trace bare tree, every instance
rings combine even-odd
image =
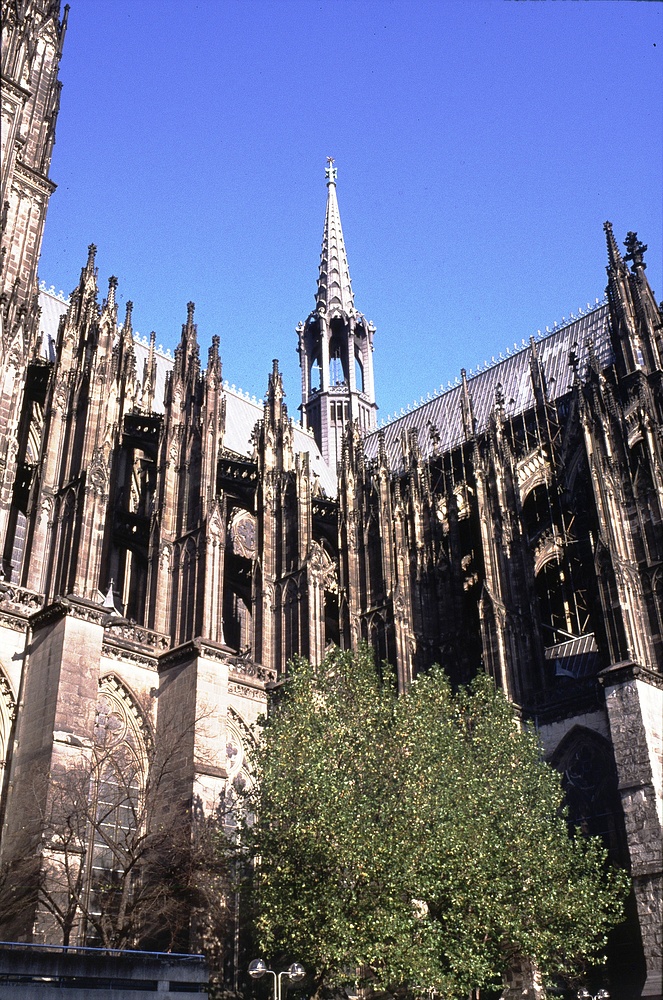
[[[167,734],[153,740],[147,749],[98,735],[94,746],[52,773],[42,828],[41,858],[21,857],[0,873],[0,924],[9,924],[30,900],[38,902],[37,933],[48,940],[60,939],[63,944],[82,943],[123,950],[147,945],[165,950],[189,946],[191,928],[201,944],[211,948],[223,938],[228,883],[222,809],[210,817],[173,795],[185,734]]]

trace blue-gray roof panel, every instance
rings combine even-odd
[[[588,359],[588,341],[592,342],[601,368],[608,366],[612,359],[608,307],[604,304],[534,343],[544,373],[550,398],[558,399],[569,391],[574,377],[569,355],[574,349],[578,355],[581,373],[586,367]],[[397,470],[403,466],[402,436],[413,428],[417,428],[419,445],[425,458],[433,452],[432,424],[438,436],[438,449],[443,452],[452,450],[465,440],[462,413],[462,385],[459,384],[395,419],[382,428],[391,468]],[[535,405],[531,375],[531,347],[526,347],[467,379],[477,433],[485,432],[495,406],[497,388],[500,384],[507,418],[522,413]],[[377,457],[379,431],[374,431],[365,439],[365,452],[368,459]]]

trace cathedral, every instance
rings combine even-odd
[[[68,19],[58,0],[2,0],[2,269],[0,281],[0,652],[1,864],[58,853],[42,834],[53,774],[103,739],[138,750],[177,725],[188,737],[168,792],[171,802],[208,811],[243,780],[253,727],[294,653],[319,661],[330,643],[353,649],[363,640],[395,668],[401,690],[436,661],[460,684],[484,669],[540,735],[547,757],[562,774],[572,820],[604,838],[614,862],[629,868],[634,884],[626,930],[612,942],[613,966],[639,997],[661,992],[661,855],[663,727],[663,321],[646,275],[645,246],[632,231],[621,245],[606,221],[608,291],[604,301],[458,382],[378,429],[373,367],[374,327],[356,307],[340,218],[334,161],[326,169],[327,200],[314,310],[295,330],[301,368],[301,422],[288,415],[278,361],[267,375],[264,401],[249,397],[224,380],[217,336],[201,357],[193,303],[188,303],[174,357],[132,333],[132,303],[118,316],[115,277],[101,287],[91,245],[69,298],[39,286],[37,270],[48,202],[56,187],[48,175],[59,103],[58,69]],[[36,896],[1,937],[43,941],[47,932]]]

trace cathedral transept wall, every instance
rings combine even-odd
[[[34,855],[36,865],[57,866],[57,846],[41,844],[58,777],[85,761],[111,766],[101,751],[114,748],[129,770],[128,801],[141,800],[149,755],[169,759],[155,816],[189,831],[197,816],[230,815],[240,791],[250,779],[249,757],[256,723],[287,676],[289,660],[299,654],[319,663],[331,642],[349,650],[365,640],[394,669],[401,690],[437,662],[459,686],[485,670],[513,703],[524,724],[537,726],[546,756],[560,769],[573,823],[603,837],[615,861],[631,869],[649,995],[660,989],[663,660],[663,322],[645,273],[645,246],[629,232],[623,256],[607,222],[608,288],[606,300],[450,386],[378,429],[372,356],[376,329],[356,308],[340,217],[334,161],[326,167],[327,199],[315,309],[296,329],[302,374],[301,425],[289,416],[278,360],[266,375],[264,401],[251,398],[224,380],[219,336],[202,357],[194,303],[189,301],[174,357],[133,333],[131,301],[119,318],[114,277],[101,301],[94,244],[69,299],[42,290],[38,315],[36,267],[51,183],[48,173],[59,91],[57,72],[65,25],[54,4],[31,0],[37,43],[28,47],[24,22],[10,18],[5,29],[8,81],[3,103],[3,198],[8,204],[0,366],[0,634],[1,864]],[[26,940],[55,933],[34,899],[8,931]],[[97,772],[89,778],[93,796],[104,783]],[[30,155],[17,162],[18,135]],[[35,61],[28,88],[27,56]]]

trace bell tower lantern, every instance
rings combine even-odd
[[[348,422],[357,422],[361,433],[376,429],[376,411],[372,357],[375,328],[355,307],[336,193],[337,170],[329,157],[326,172],[328,194],[316,297],[316,307],[304,323],[298,326],[300,363],[302,374],[302,417],[304,425],[312,430],[324,458],[333,469],[340,458],[343,431]]]

